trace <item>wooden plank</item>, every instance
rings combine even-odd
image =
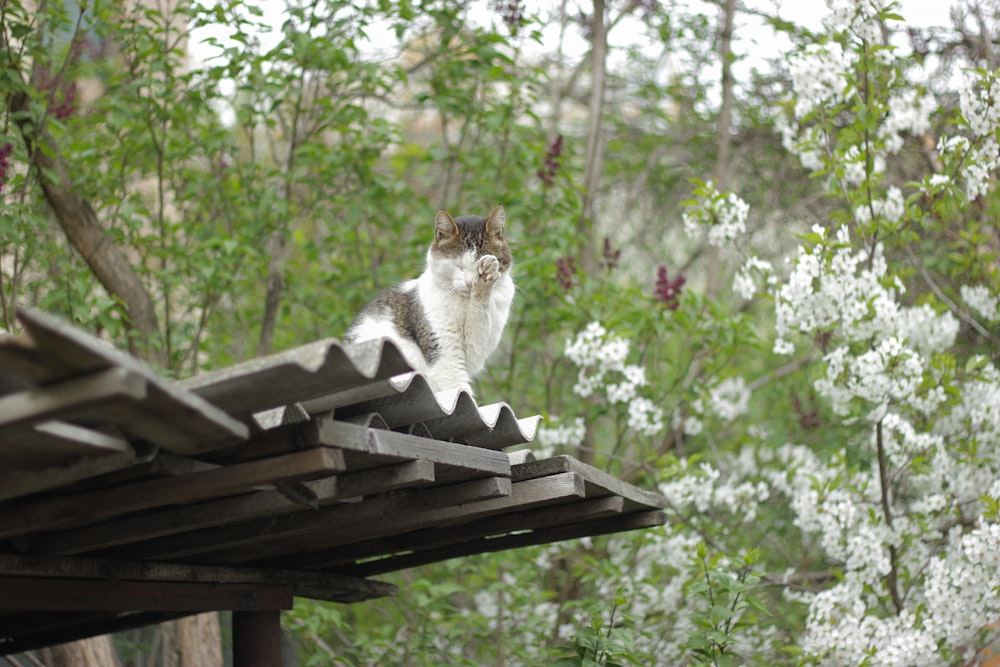
[[[404,533],[383,538],[344,545],[327,550],[282,557],[281,562],[283,567],[315,569],[323,569],[349,565],[358,560],[407,552],[416,552],[440,548],[468,542],[473,540],[516,532],[568,525],[621,514],[624,507],[624,499],[612,496],[478,519],[471,523]]]
[[[313,478],[338,472],[344,468],[343,457],[330,448],[318,448],[279,457],[213,469],[182,476],[147,481],[106,489],[42,500],[24,507],[0,512],[0,538],[35,532],[80,526],[129,513],[166,505],[190,503],[248,491],[258,486],[282,480]]]
[[[401,530],[400,525],[408,525],[411,520],[430,522],[471,511],[487,498],[502,497],[511,494],[511,486],[507,478],[489,478],[450,486],[388,496],[345,505],[338,505],[311,511],[238,523],[211,530],[192,532],[130,546],[108,555],[130,559],[151,559],[169,560],[184,558],[190,562],[239,563],[269,556],[276,550],[287,552],[312,547],[313,542],[337,539],[349,542],[370,531],[393,533]],[[579,492],[583,492],[581,480]]]
[[[0,470],[29,470],[54,469],[86,459],[98,458],[132,452],[132,447],[124,439],[65,422],[51,421],[7,430],[0,437]],[[5,490],[0,487],[0,499]]]
[[[111,347],[102,341],[57,318],[35,310],[18,308],[18,318],[31,336],[36,349],[50,367],[57,364],[68,370],[84,373],[115,367],[136,373],[147,381],[149,395],[140,410],[125,410],[109,408],[102,416],[111,419],[131,435],[148,440],[176,453],[190,455],[224,447],[245,440],[249,433],[248,426],[196,395],[174,385],[154,372],[146,364]]]
[[[666,522],[665,512],[655,510],[602,519],[492,538],[485,538],[435,549],[394,556],[336,568],[338,572],[364,577],[387,573],[453,558],[550,543],[578,538],[623,532],[660,526]]]
[[[39,536],[32,542],[32,549],[40,553],[70,555],[159,538],[184,532],[213,527],[265,516],[274,516],[303,510],[303,506],[274,491],[261,491],[255,493],[181,507],[166,508],[85,527]],[[319,508],[342,499],[392,491],[434,481],[433,464],[421,460],[303,483],[313,495]]]
[[[562,455],[545,459],[527,462],[512,467],[512,479],[516,481],[539,478],[550,475],[573,472],[582,476],[587,481],[587,498],[614,495],[622,496],[626,501],[626,511],[635,511],[642,508],[661,509],[666,507],[666,499],[658,494],[640,489],[596,468],[569,456]]]
[[[292,587],[294,596],[341,602],[351,602],[396,594],[396,587],[391,584],[332,573],[284,569],[234,568],[212,566],[83,558],[36,556],[0,555],[0,572],[5,576],[17,576],[47,579],[95,579],[133,581],[279,585]]]
[[[210,554],[211,562],[237,563],[256,560],[277,559],[281,562],[296,562],[306,568],[308,560],[301,552],[330,550],[357,543],[430,528],[444,529],[473,521],[483,521],[492,516],[512,513],[519,516],[531,509],[573,502],[583,498],[585,492],[583,479],[573,472],[540,479],[528,480],[512,485],[508,495],[466,503],[458,500],[440,507],[422,507],[420,502],[399,503],[389,497],[382,505],[378,501],[362,503],[352,511],[347,510],[340,516],[330,516],[318,529],[273,540],[255,539],[237,549],[231,549]],[[447,491],[450,487],[434,491]]]
[[[30,336],[23,334],[10,334],[0,336],[0,367],[20,379],[23,384],[34,385],[57,381],[75,376],[79,373],[60,364],[52,365],[50,360],[37,350]]]
[[[274,667],[282,663],[281,637],[282,637],[280,611],[244,611],[234,612],[231,619],[233,667]]]
[[[445,442],[389,431],[373,429],[327,418],[311,422],[317,430],[317,440],[323,444],[366,455],[372,460],[403,460],[422,459],[453,468],[457,468],[493,476],[510,476],[510,462],[506,455],[502,452]]]
[[[36,469],[27,475],[23,469],[0,474],[0,501],[65,486],[114,471],[124,469],[151,460],[157,451],[154,446],[138,442],[135,449],[124,440],[69,424],[59,423],[58,434],[62,440],[73,440],[82,448],[103,447],[114,452],[109,455],[97,457],[87,456],[75,462],[53,468]],[[114,451],[117,447],[125,447],[120,451]],[[46,431],[51,436],[53,431]]]
[[[51,611],[187,611],[258,610],[291,609],[293,604],[292,586],[283,585],[240,584],[174,582],[112,581],[78,579],[50,579],[0,576],[0,608],[21,611],[42,610]]]
[[[13,622],[3,621],[3,632],[0,636],[0,655],[16,654],[99,635],[128,630],[149,625],[153,625],[192,615],[190,611],[174,612],[116,612],[112,613],[52,612],[20,613]]]
[[[41,388],[34,388],[0,397],[0,429],[15,429],[20,426],[33,425],[47,421],[74,417],[97,410],[102,406],[115,402],[124,402],[132,404],[145,398],[147,394],[147,381],[138,374],[123,368],[110,368]],[[0,437],[0,448],[8,439],[8,435],[4,433]],[[16,431],[9,439],[17,439]]]

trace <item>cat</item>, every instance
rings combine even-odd
[[[484,367],[488,358],[498,345],[509,316],[515,288],[511,275],[512,255],[504,237],[505,210],[498,205],[488,217],[472,216],[452,217],[446,210],[438,211],[434,221],[434,238],[427,252],[426,267],[420,276],[384,290],[361,310],[342,339],[349,343],[384,338],[390,339],[398,346],[415,370],[424,375],[434,392],[458,388],[472,394],[471,383]]]

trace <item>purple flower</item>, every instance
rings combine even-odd
[[[679,299],[683,285],[687,282],[683,273],[671,281],[668,276],[666,265],[659,265],[657,272],[657,277],[655,285],[654,300],[663,303],[669,310],[676,310],[679,306]]]
[[[512,34],[516,34],[519,28],[525,23],[523,3],[519,0],[495,0],[492,4],[493,10],[497,12]]]
[[[560,134],[548,148],[543,165],[537,172],[537,177],[548,187],[554,185],[556,174],[559,168],[559,158],[561,157],[563,141],[563,136]]]
[[[1,192],[6,182],[6,175],[10,165],[9,159],[13,151],[13,144],[9,142],[0,147],[0,190]]]
[[[574,257],[570,256],[567,256],[557,259],[557,279],[566,292],[574,286],[574,281],[576,273],[576,265]]]
[[[613,250],[609,236],[604,238],[602,253],[603,257],[599,267],[611,271],[617,266],[620,258],[621,250]]]

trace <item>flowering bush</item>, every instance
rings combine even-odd
[[[1000,373],[983,345],[1000,343],[987,327],[1000,319],[1000,274],[994,250],[969,243],[983,236],[977,211],[996,196],[992,176],[1000,163],[1000,80],[994,72],[976,71],[963,79],[956,110],[938,106],[941,96],[907,82],[907,62],[887,38],[897,19],[889,2],[833,0],[823,35],[791,59],[791,94],[778,119],[783,142],[836,203],[828,220],[803,233],[796,254],[776,270],[745,238],[748,207],[739,196],[699,182],[682,218],[685,232],[714,246],[733,246],[747,257],[732,281],[736,296],[760,304],[771,326],[767,346],[789,365],[755,379],[698,360],[687,367],[683,383],[666,367],[647,365],[636,384],[653,395],[666,386],[683,392],[666,410],[673,415],[671,433],[685,435],[685,453],[660,459],[660,489],[669,502],[670,528],[645,535],[635,548],[627,538],[614,538],[611,559],[637,575],[625,591],[635,615],[668,620],[638,641],[652,655],[689,655],[721,665],[724,658],[769,663],[788,644],[809,664],[925,665],[973,663],[995,636],[994,622],[1000,619]],[[565,350],[579,372],[576,394],[643,401],[620,387],[631,346],[594,323],[583,329]],[[768,574],[750,589],[769,593],[767,607],[779,616],[800,618],[801,630],[744,605],[744,616],[715,615],[740,623],[711,623],[712,593],[742,590],[740,554],[759,545]],[[937,148],[928,172],[902,182],[894,174],[901,161],[930,145]],[[761,388],[770,396],[792,393],[797,427],[754,400]],[[690,300],[705,333],[721,320],[741,318]],[[724,355],[738,354],[748,341],[731,346],[719,335],[708,346]],[[799,396],[803,391],[819,405],[806,419]],[[926,237],[946,246],[924,254]],[[724,445],[723,433],[742,446]],[[647,433],[629,421],[635,435]]]

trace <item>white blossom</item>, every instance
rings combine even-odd
[[[764,281],[768,287],[773,287],[778,283],[772,264],[753,255],[747,259],[734,276],[733,290],[744,300],[748,300],[754,297],[758,291],[758,277],[763,277]]]
[[[988,288],[982,285],[962,285],[960,288],[960,293],[963,299],[969,306],[973,310],[981,317],[990,322],[1000,320],[1000,295],[993,295]]]
[[[795,117],[799,120],[820,106],[838,104],[846,99],[846,84],[845,73],[850,67],[851,58],[836,41],[822,44],[812,44],[791,58],[790,73],[796,98],[795,107]]]
[[[539,428],[537,434],[537,442],[550,451],[558,447],[567,448],[578,447],[583,441],[586,430],[586,425],[583,417],[576,417],[572,422],[564,424],[559,422],[558,418],[553,418]]]
[[[709,391],[708,404],[711,412],[723,422],[730,422],[747,412],[751,393],[743,377],[736,376],[725,379]]]
[[[682,215],[684,229],[689,237],[696,237],[703,227],[707,228],[707,239],[709,244],[718,247],[735,239],[746,230],[746,223],[749,211],[749,205],[735,193],[718,193],[709,182],[706,187],[707,193],[696,205],[688,207]]]

